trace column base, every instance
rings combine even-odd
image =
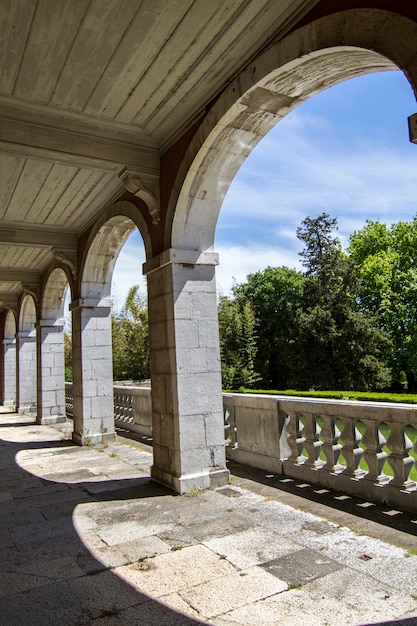
[[[214,489],[228,485],[230,481],[230,474],[229,470],[222,468],[214,469],[210,471],[198,474],[179,476],[181,477],[174,476],[163,471],[152,465],[151,470],[151,476],[152,480],[162,485],[171,489],[181,495],[188,493],[195,490],[202,491],[200,490]]]
[[[72,435],[72,440],[77,444],[83,446],[94,446],[103,445],[105,446],[116,441],[117,436],[115,432],[106,433],[88,434],[89,433],[84,434],[78,433],[74,431]]]
[[[19,406],[17,412],[20,414],[29,414],[36,413],[37,409],[36,403],[32,405],[25,405]]]
[[[43,425],[48,425],[67,422],[66,421],[66,416],[64,415],[53,415],[44,417],[40,416],[37,416],[36,421],[38,424]]]

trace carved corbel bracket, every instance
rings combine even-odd
[[[119,176],[126,189],[137,197],[143,200],[147,206],[152,219],[152,223],[156,225],[160,222],[160,218],[159,188],[157,180],[150,180],[145,182],[139,174],[125,168],[120,172]]]
[[[58,261],[65,265],[69,268],[74,279],[75,280],[77,276],[76,268],[76,264],[74,260],[68,256],[65,252],[54,247],[52,250],[53,257]]]
[[[23,291],[32,296],[35,302],[36,306],[38,306],[40,302],[39,290],[39,286],[35,285],[32,285],[21,283],[21,288],[22,286]]]

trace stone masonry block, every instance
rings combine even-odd
[[[176,344],[177,348],[195,348],[199,347],[199,325],[197,320],[177,320],[176,327]]]
[[[193,297],[189,292],[183,291],[177,296],[175,303],[175,319],[185,319],[189,320],[192,316],[192,311]]]
[[[212,321],[210,320],[203,320],[199,322],[199,326],[198,330],[199,336],[199,346],[201,347],[214,348],[219,347],[219,332],[218,323],[217,319]]]

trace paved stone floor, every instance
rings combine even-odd
[[[344,497],[260,473],[249,473],[236,466],[230,487],[179,497],[149,481],[150,452],[142,445],[124,438],[106,448],[77,447],[71,444],[69,424],[57,428],[36,425],[31,418],[2,412],[0,420],[0,626],[54,626],[92,624],[102,626],[215,624],[221,626],[320,625],[417,624],[417,519],[391,510],[374,510],[370,503],[351,502],[347,505]]]

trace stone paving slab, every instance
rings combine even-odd
[[[112,443],[106,448],[80,448],[69,442],[69,425],[38,426],[30,418],[0,413],[0,626],[94,625],[99,626],[148,626],[212,624],[220,626],[329,626],[374,624],[417,626],[417,555],[402,531],[400,547],[349,529],[343,525],[281,503],[266,486],[249,485],[249,489],[235,484],[221,489],[180,497],[149,481],[150,453],[126,441]]]
[[[221,616],[214,622],[219,626],[251,626],[255,625],[270,626],[282,625],[289,626],[327,626],[358,625],[386,623],[409,611],[415,611],[415,602],[409,594],[398,592],[393,593],[389,587],[378,583],[371,578],[363,576],[353,576],[347,568],[325,576],[297,589],[293,589],[250,604]],[[412,617],[415,626],[417,619]],[[407,626],[413,626],[410,621]]]
[[[266,530],[262,528],[256,527],[245,531],[219,538],[203,542],[205,546],[224,557],[237,568],[243,570],[259,564],[264,563],[302,549],[299,545],[292,541],[282,538],[278,541],[275,533]]]

